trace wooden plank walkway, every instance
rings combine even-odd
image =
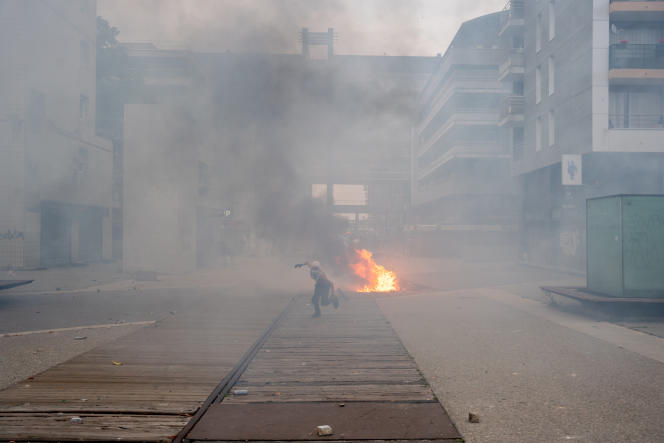
[[[264,345],[237,383],[236,388],[249,390],[249,396],[231,396],[224,402],[233,403],[262,402],[379,400],[433,401],[435,396],[410,356],[372,298],[356,296],[337,310],[327,309],[321,318],[311,318],[311,308],[303,303],[296,304]]]
[[[74,358],[0,392],[0,440],[99,440],[166,441],[178,433],[222,378],[237,362],[287,303],[287,297],[253,297],[242,294],[234,296],[220,294],[185,313],[178,314]],[[74,415],[83,418],[82,424],[70,423]]]
[[[391,441],[406,438],[434,441],[456,441],[460,436],[411,357],[371,296],[359,295],[342,302],[340,309],[325,308],[321,318],[311,318],[312,308],[302,298],[292,306],[243,372],[229,395],[211,406],[185,438],[192,441],[264,440],[269,436],[274,441],[318,440],[313,423],[324,417],[335,430],[334,436],[327,438],[338,441],[371,440]],[[400,419],[414,423],[419,418],[423,422],[411,428],[407,425],[394,425]],[[247,390],[247,395],[232,395],[236,389]]]

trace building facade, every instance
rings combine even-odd
[[[357,227],[387,236],[401,232],[409,202],[409,130],[418,90],[426,81],[437,61],[435,57],[352,56],[329,53],[326,59],[316,59],[300,54],[203,53],[160,49],[154,45],[126,44],[131,66],[144,77],[141,92],[126,108],[124,149],[124,264],[126,269],[187,270],[212,264],[224,256],[254,251],[262,229],[280,240],[282,250],[301,241],[287,241],[292,229],[282,226],[284,232],[274,233],[275,219],[281,217],[291,226],[305,223],[299,211],[283,214],[297,202],[311,197],[314,189],[322,189],[329,211],[349,219]],[[154,207],[146,201],[163,201],[154,192],[172,190],[176,171],[191,173],[190,182],[175,187],[186,194]],[[179,214],[180,225],[161,223],[159,229],[154,228],[166,213]],[[158,258],[149,250],[156,243],[165,248]],[[155,167],[158,158],[179,158],[177,162],[159,161],[160,168]],[[349,196],[347,190],[358,190],[365,198],[357,198],[357,192]],[[197,182],[206,183],[203,189],[188,185]],[[158,234],[164,241],[147,244]]]
[[[111,188],[112,148],[109,142],[95,135],[96,4],[95,0],[67,1],[6,0],[0,3],[0,136],[0,268],[27,268],[97,261],[110,257],[111,231],[109,212],[112,206]]]
[[[511,33],[514,42],[523,41],[523,47],[504,78],[524,94],[512,98],[512,107],[506,105],[504,131],[512,153],[512,168],[519,181],[521,201],[520,246],[522,258],[527,262],[580,271],[585,270],[585,201],[589,198],[622,193],[661,194],[664,188],[664,1],[592,0],[512,0],[510,14],[524,17],[507,25],[506,34]]]
[[[501,122],[501,106],[512,90],[500,79],[500,70],[510,50],[504,46],[500,33],[507,11],[479,17],[463,24],[445,53],[439,60],[439,65],[420,96],[417,120],[413,133],[411,156],[411,187],[413,217],[409,228],[413,252],[433,255],[448,254],[470,257],[484,258],[514,255],[514,237],[516,230],[516,187],[510,172],[510,152],[502,139]]]

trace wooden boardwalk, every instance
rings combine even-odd
[[[188,435],[186,439],[205,441],[263,440],[288,441],[317,440],[314,423],[325,420],[336,429],[334,440],[428,440],[451,441],[461,438],[411,357],[371,296],[353,296],[336,311],[331,308],[324,309],[322,318],[311,318],[312,308],[302,299],[291,308],[257,353],[227,397],[220,402],[214,403]],[[233,390],[248,390],[248,395],[233,395]]]
[[[285,296],[266,301],[263,297],[219,296],[209,302],[203,302],[188,312],[176,315],[83,354],[0,392],[0,440],[99,440],[167,441],[179,432],[221,379],[237,362],[287,303]],[[70,423],[73,416],[81,417],[84,423]]]
[[[312,308],[304,296],[296,300],[260,346],[254,344],[287,304],[287,297],[267,297],[264,293],[261,297],[225,296],[223,300],[207,301],[186,313],[176,315],[90,351],[0,392],[0,440],[95,441],[169,441],[184,427],[225,376],[238,368],[239,377],[233,389],[247,389],[248,395],[230,395],[202,410],[187,436],[189,440],[214,441],[291,441],[316,440],[315,425],[324,420],[335,427],[335,441],[455,441],[459,435],[412,359],[372,298],[368,296],[353,296],[338,309],[324,308],[322,318],[311,318]],[[258,350],[246,366],[241,363],[248,349]],[[72,423],[71,417],[81,417],[83,423]]]
[[[224,401],[231,403],[263,402],[318,401],[383,400],[434,401],[433,392],[372,298],[354,297],[337,311],[328,308],[321,318],[311,318],[311,308],[302,303],[295,305],[265,344],[242,376],[236,388],[249,390],[250,396],[232,396]]]

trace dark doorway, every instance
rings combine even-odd
[[[71,216],[67,206],[50,203],[42,203],[41,208],[40,258],[41,266],[51,266],[66,265],[71,263]]]

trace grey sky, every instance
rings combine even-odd
[[[120,41],[153,41],[205,51],[299,52],[298,32],[304,26],[313,31],[325,31],[332,26],[338,35],[336,52],[346,54],[433,55],[444,51],[461,23],[474,17],[502,9],[506,0],[249,0],[98,0],[98,13],[121,31]]]

